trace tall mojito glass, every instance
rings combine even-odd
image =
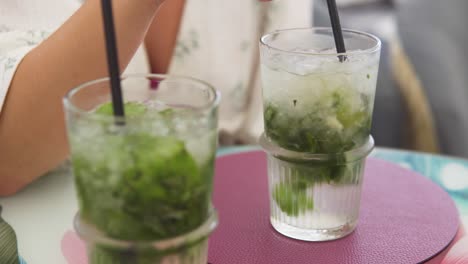
[[[92,264],[123,263],[206,263],[207,237],[217,223],[216,214],[211,205],[212,179],[217,139],[217,110],[220,96],[209,84],[190,78],[155,75],[138,75],[122,78],[122,87],[125,103],[125,118],[113,117],[109,79],[101,79],[87,83],[70,91],[64,100],[69,142],[71,149],[73,169],[80,210],[74,223],[78,234],[87,242],[89,259]],[[165,246],[164,241],[174,241],[178,241],[177,247],[173,242]]]
[[[271,222],[274,228],[287,236],[303,240],[316,241],[330,240],[342,237],[353,231],[357,223],[363,170],[366,157],[373,148],[373,141],[370,135],[372,115],[380,54],[380,41],[374,36],[361,32],[350,30],[343,30],[344,38],[347,50],[347,54],[336,54],[332,29],[327,28],[309,28],[276,31],[261,37],[261,61],[265,133],[260,142],[268,154],[269,178],[271,201]]]

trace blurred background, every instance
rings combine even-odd
[[[468,44],[467,18],[468,0],[337,0],[341,18],[342,27],[356,29],[373,33],[382,39],[383,45],[372,132],[379,146],[407,149],[468,157],[468,140],[464,140],[468,132],[468,54],[465,49]],[[314,26],[330,26],[326,0],[314,0],[313,21]]]

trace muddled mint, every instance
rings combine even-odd
[[[298,152],[329,154],[338,155],[357,147],[365,143],[370,132],[371,124],[371,112],[368,98],[364,95],[357,95],[343,89],[339,89],[329,93],[324,93],[318,104],[308,106],[308,111],[299,113],[283,109],[273,103],[267,103],[264,110],[264,118],[266,135],[275,143],[286,149]],[[322,183],[339,184],[348,184],[353,182],[352,175],[355,164],[351,165],[346,163],[344,155],[341,160],[330,164],[302,164],[293,168],[294,172],[292,177],[287,184],[278,184],[273,191],[273,197],[282,211],[291,216],[297,216],[300,212],[313,209],[313,199],[307,195],[306,190],[316,184]],[[362,107],[356,107],[355,102],[356,97]],[[297,100],[293,100],[294,108],[297,104]]]
[[[289,150],[300,152],[317,153],[341,153],[352,149],[362,144],[366,141],[370,131],[371,121],[371,116],[367,102],[365,102],[365,106],[358,110],[353,110],[351,103],[346,97],[346,95],[335,92],[325,98],[326,102],[315,106],[310,106],[310,111],[305,114],[288,113],[287,111],[281,111],[281,108],[272,104],[267,104],[264,113],[265,130],[268,137],[280,146]]]
[[[187,151],[182,141],[169,137],[156,137],[145,134],[134,134],[126,136],[123,140],[110,140],[105,143],[113,145],[101,153],[101,158],[97,161],[91,161],[84,156],[77,154],[73,156],[77,187],[79,192],[82,216],[95,225],[109,236],[117,239],[130,240],[155,240],[170,237],[184,233],[196,227],[204,221],[208,212],[207,207],[209,196],[209,183],[210,175],[203,175],[201,170]]]
[[[208,217],[212,182],[214,157],[199,165],[188,151],[184,141],[171,136],[158,136],[144,132],[127,131],[123,134],[108,133],[95,141],[101,146],[99,155],[89,155],[85,152],[73,151],[72,158],[81,216],[111,238],[132,241],[154,241],[174,237],[189,232],[201,225]],[[125,263],[154,263],[156,256],[152,250],[135,252],[135,255],[128,256],[129,261],[124,261],[118,249],[96,247],[90,263],[95,264]],[[149,111],[145,105],[133,102],[124,104],[127,116],[132,117],[149,114]],[[105,104],[95,110],[98,114],[112,115],[112,105]],[[161,115],[169,117],[173,112],[172,108],[157,112]],[[114,261],[121,258],[119,262]]]
[[[299,180],[296,182],[294,182],[292,186],[290,184],[282,183],[276,185],[272,195],[275,197],[276,202],[283,212],[291,216],[297,216],[301,212],[308,210],[312,210],[314,206],[313,201],[307,195],[306,189],[308,185]],[[303,187],[299,185],[304,184]]]
[[[291,216],[298,216],[300,212],[313,209],[313,200],[308,198],[306,192],[302,190],[295,192],[285,184],[281,183],[275,187],[274,195],[276,202],[283,212]]]

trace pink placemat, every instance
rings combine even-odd
[[[375,159],[369,159],[366,167],[359,224],[354,233],[338,241],[316,243],[299,241],[287,238],[276,232],[269,223],[269,208],[266,165],[266,156],[261,152],[249,152],[240,154],[230,155],[218,159],[214,189],[214,203],[219,212],[220,224],[210,239],[209,262],[213,264],[238,263],[258,264],[303,263],[419,263],[433,259],[454,240],[459,224],[458,214],[455,205],[447,193],[424,177],[390,163]]]
[[[440,188],[424,177],[390,163],[375,159],[369,159],[366,168],[362,199],[360,221],[357,230],[347,237],[337,241],[316,243],[299,241],[287,238],[276,232],[269,223],[269,206],[265,155],[259,151],[218,157],[214,188],[214,203],[219,213],[220,225],[210,239],[209,264],[251,264],[354,263],[362,264],[367,263],[406,263],[418,263],[426,261],[430,263],[440,263],[453,242],[462,236],[461,231],[454,240],[459,224],[458,213],[450,197]],[[69,264],[87,264],[85,245],[72,230],[64,235],[61,245],[63,254]]]

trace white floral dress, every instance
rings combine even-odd
[[[258,39],[264,32],[279,28],[298,27],[309,26],[312,20],[312,0],[276,0],[271,3],[260,3],[256,0],[186,0],[186,6],[176,47],[170,69],[171,74],[187,75],[207,81],[221,91],[223,99],[220,108],[220,128],[221,142],[226,144],[255,142],[263,129],[261,98],[261,91],[259,85]],[[6,99],[7,92],[16,69],[25,55],[61,25],[80,5],[80,0],[2,0],[0,4],[0,110]],[[125,72],[149,72],[144,50],[141,48]]]

